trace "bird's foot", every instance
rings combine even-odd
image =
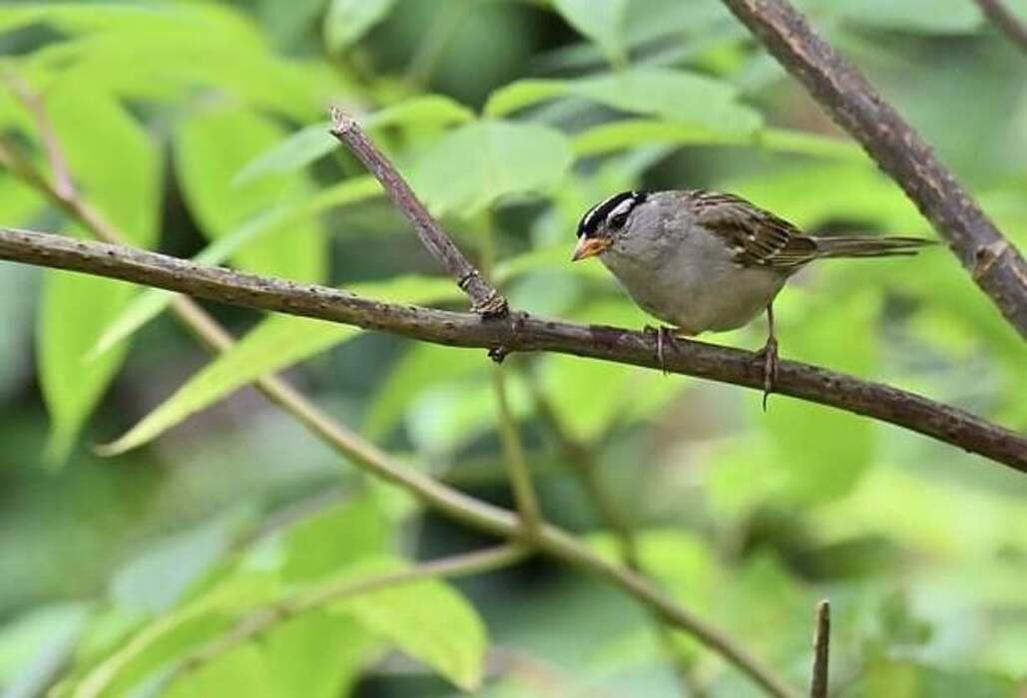
[[[665,361],[665,345],[674,343],[674,333],[672,329],[665,326],[654,327],[647,324],[642,330],[647,334],[655,334],[657,359],[662,373],[666,376],[668,374]]]
[[[775,337],[770,336],[763,348],[758,351],[756,355],[763,363],[763,392],[762,407],[765,413],[767,409],[767,404],[769,396],[773,391],[777,378],[778,366],[779,362],[778,355],[778,343]]]

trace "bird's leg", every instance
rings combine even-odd
[[[778,362],[778,344],[775,333],[772,302],[766,308],[769,333],[765,345],[757,354],[763,359],[764,381],[763,386],[764,390],[762,404],[763,410],[766,411],[768,398],[773,390],[777,378]]]
[[[656,337],[657,358],[662,373],[666,376],[668,373],[666,369],[664,348],[666,342],[673,342],[674,334],[672,329],[665,326],[654,327],[647,324],[643,330],[646,333],[654,333]]]

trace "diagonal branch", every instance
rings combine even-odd
[[[517,509],[520,515],[524,539],[529,542],[534,538],[539,527],[543,520],[540,507],[532,479],[531,470],[525,458],[517,423],[510,405],[505,376],[501,365],[493,365],[492,377],[498,415],[498,431],[504,454],[504,461]]]
[[[659,367],[653,336],[612,327],[579,325],[514,313],[507,317],[482,320],[478,315],[379,302],[323,286],[307,285],[212,267],[151,252],[36,232],[0,228],[0,259],[83,272],[134,282],[219,302],[348,324],[444,345],[489,348],[503,347],[507,351],[550,351],[652,368]],[[1027,438],[961,410],[891,386],[875,383],[800,362],[782,361],[775,387],[777,392],[895,424],[1027,472]],[[762,390],[762,362],[751,352],[693,341],[676,341],[665,354],[665,368],[673,372]]]
[[[975,0],[982,11],[995,26],[1013,43],[1022,51],[1027,52],[1027,25],[1023,22],[1000,0]]]
[[[458,578],[492,571],[518,563],[529,553],[525,548],[512,544],[505,544],[493,548],[425,562],[410,568],[368,579],[346,579],[342,581],[332,581],[298,592],[275,605],[262,607],[246,615],[225,633],[198,648],[183,659],[162,680],[162,685],[169,686],[176,679],[189,672],[197,670],[242,644],[257,639],[299,615],[326,608],[331,604],[347,598],[401,585],[437,578]]]
[[[471,497],[397,461],[379,448],[332,419],[278,376],[268,376],[257,381],[257,386],[271,402],[277,405],[335,451],[363,470],[406,491],[450,518],[482,531],[508,538],[516,537],[520,529],[515,517],[507,511]],[[778,698],[795,698],[795,694],[773,670],[751,655],[732,638],[664,595],[631,570],[610,564],[567,533],[550,525],[540,529],[534,542],[539,549],[553,557],[604,579],[659,614],[672,626],[690,635],[729,662],[769,694]],[[0,142],[0,163],[9,168],[23,183],[39,192],[101,239],[117,243],[127,237],[78,195],[73,187],[61,192],[14,150]],[[191,298],[178,297],[171,306],[173,314],[205,347],[216,354],[230,350],[233,338]],[[54,140],[46,145],[59,155],[59,144]],[[34,116],[45,121],[45,111],[41,109]]]
[[[472,309],[486,317],[494,316],[501,317],[507,313],[507,301],[501,293],[487,282],[481,274],[460,251],[427,210],[399,172],[370,139],[355,120],[337,108],[333,108],[331,112],[332,124],[331,133],[348,147],[365,166],[381,183],[396,207],[404,214],[415,229],[421,241],[430,252],[456,280],[459,286],[472,299]]]
[[[1027,337],[1027,262],[936,157],[928,145],[877,92],[850,62],[839,54],[814,31],[803,16],[785,0],[722,0],[793,76],[799,80],[835,121],[852,135],[876,161],[901,187],[935,228],[978,285],[1022,336]]]
[[[589,444],[584,443],[571,433],[531,372],[526,370],[525,378],[533,400],[536,414],[551,430],[567,464],[577,477],[581,486],[596,511],[603,526],[607,528],[618,542],[620,549],[620,559],[627,567],[643,577],[650,578],[643,566],[638,543],[628,517],[603,483],[599,465]],[[695,673],[693,663],[676,648],[672,628],[668,627],[658,615],[650,614],[656,639],[663,653],[680,681],[685,696],[703,696],[702,688]]]

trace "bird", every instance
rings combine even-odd
[[[778,345],[774,326],[773,301],[791,277],[811,262],[832,258],[878,258],[913,255],[934,241],[916,237],[853,235],[816,237],[805,234],[795,225],[737,195],[704,189],[657,191],[626,191],[615,194],[591,207],[579,221],[572,262],[597,257],[641,308],[667,325],[654,329],[659,363],[665,372],[664,343],[679,337],[692,337],[708,331],[717,332],[740,328],[766,312],[769,336],[758,354],[763,362],[763,408],[773,388],[778,365]]]

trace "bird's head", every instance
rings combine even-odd
[[[630,216],[635,207],[645,202],[648,197],[647,192],[633,191],[625,191],[609,197],[591,208],[580,220],[577,231],[578,243],[572,256],[573,262],[602,254],[612,246],[619,235],[623,233]]]

